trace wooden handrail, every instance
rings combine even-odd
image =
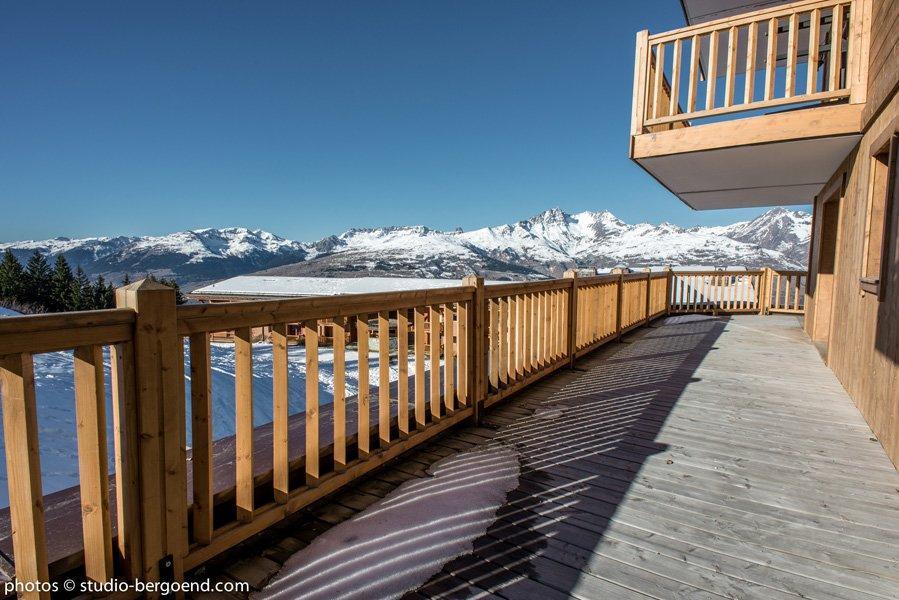
[[[580,276],[573,270],[560,279],[485,286],[482,277],[469,277],[453,288],[285,300],[268,300],[228,304],[176,306],[173,289],[145,281],[117,290],[118,310],[8,318],[0,321],[0,372],[15,551],[20,576],[36,579],[49,577],[41,498],[35,387],[31,354],[58,349],[74,349],[75,403],[78,420],[78,446],[85,575],[97,581],[125,575],[149,581],[186,572],[459,422],[478,418],[482,410],[657,317],[682,312],[802,312],[804,271],[673,271]],[[235,349],[235,395],[234,476],[229,488],[215,478],[211,402],[211,333],[232,329]],[[272,346],[273,415],[271,448],[256,448],[253,415],[254,340],[260,327],[270,331]],[[302,327],[306,373],[306,409],[300,417],[301,438],[288,412],[288,334],[297,323]],[[107,487],[104,346],[110,345],[118,538],[113,538]],[[318,381],[320,325],[332,327],[334,391],[330,418],[321,418]],[[358,361],[360,389],[352,403],[345,392],[346,356],[353,335],[359,355],[375,357],[380,370],[376,392],[368,384],[369,359]],[[189,462],[185,445],[187,416],[184,377],[189,368],[192,445]],[[401,381],[391,383],[386,366],[396,360]],[[302,441],[303,454],[287,453],[288,441]],[[260,452],[271,453],[265,467],[254,461]],[[377,341],[377,353],[369,355],[369,345]]]

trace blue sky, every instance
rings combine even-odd
[[[627,221],[670,221],[685,225],[733,222],[762,210],[693,212],[627,159],[635,31],[645,27],[658,32],[684,24],[678,0],[630,2],[412,0],[381,2],[112,2],[4,3],[0,9],[0,204],[0,240],[69,236],[157,234],[198,227],[242,226],[266,229],[293,239],[314,239],[352,227],[410,224],[467,229],[519,220],[556,205],[569,212],[608,209]]]

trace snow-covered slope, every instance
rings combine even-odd
[[[141,237],[108,237],[77,239],[55,238],[50,240],[19,242],[0,244],[0,250],[9,247],[23,263],[35,249],[53,256],[63,253],[72,265],[81,265],[89,275],[103,275],[114,280],[126,273],[136,276],[148,273],[164,276],[173,276],[183,283],[210,280],[304,260],[310,255],[310,249],[304,244],[278,237],[266,231],[241,228],[226,228],[179,232],[163,236]]]
[[[476,271],[491,279],[540,277],[559,274],[566,268],[577,266],[609,267],[622,263],[635,267],[661,264],[726,266],[733,265],[803,268],[806,260],[811,216],[802,212],[774,209],[753,220],[724,226],[683,228],[673,224],[627,224],[608,211],[569,214],[555,208],[519,222],[474,230],[443,232],[420,226],[354,229],[309,243],[288,240],[264,231],[241,228],[196,230],[155,237],[127,237],[48,240],[0,244],[0,250],[9,246],[23,262],[35,249],[54,255],[61,253],[92,275],[101,274],[116,281],[125,271],[136,277],[146,273],[173,276],[188,287],[241,274],[258,273],[299,276],[353,276],[357,275],[456,278]]]

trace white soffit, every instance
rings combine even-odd
[[[693,25],[748,12],[752,12],[790,3],[790,0],[680,0],[688,24]]]
[[[809,204],[860,139],[860,135],[843,136],[736,147],[639,159],[639,163],[658,180],[687,204],[696,209],[727,208],[779,205]]]

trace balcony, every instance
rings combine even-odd
[[[426,479],[391,496],[394,488],[445,455],[472,447],[512,448],[521,469],[516,484],[469,553],[422,583],[426,594],[445,587],[518,594],[528,590],[624,597],[632,591],[661,594],[783,595],[814,590],[814,597],[883,597],[895,585],[899,532],[882,515],[899,511],[898,474],[797,323],[804,310],[804,273],[761,270],[616,274],[486,286],[476,277],[446,289],[176,307],[173,290],[144,281],[119,290],[115,310],[4,319],[0,324],[0,374],[10,509],[0,512],[0,545],[7,573],[27,582],[69,577],[98,583],[117,578],[188,580],[202,573],[263,586],[257,576],[324,530],[388,496],[380,514],[395,514],[400,533],[411,515],[388,507],[460,493],[456,483]],[[38,430],[41,388],[35,377],[35,356],[72,351],[80,486],[43,496]],[[311,598],[345,587],[390,584],[393,564],[420,547],[442,556],[457,544],[452,532],[471,523],[452,512],[435,518],[418,514],[417,534],[395,548],[364,536],[349,550],[355,568],[309,579],[293,574],[280,584]],[[489,481],[491,459],[478,460],[454,453],[454,477]],[[235,422],[234,435],[214,437],[212,404],[224,394]],[[355,348],[335,334],[332,348],[319,348],[319,325],[358,330]],[[224,354],[234,359],[230,391],[212,384]],[[259,425],[252,415],[260,400],[272,409],[272,422]],[[250,331],[266,325],[272,329],[271,344],[253,344]],[[287,348],[290,323],[302,323],[302,347]],[[258,375],[271,381],[270,394],[253,400]],[[230,345],[210,345],[216,332],[230,332]],[[300,395],[304,410],[290,413],[287,403]],[[104,452],[107,434],[113,438],[113,457]],[[290,377],[302,361],[302,382]],[[447,502],[448,509],[465,509],[464,502]],[[261,351],[272,359],[252,360]]]
[[[702,209],[799,204],[809,204],[861,137],[861,116],[867,89],[867,52],[871,6],[866,0],[798,2],[732,16],[658,34],[643,31],[637,34],[630,157],[691,208]]]

